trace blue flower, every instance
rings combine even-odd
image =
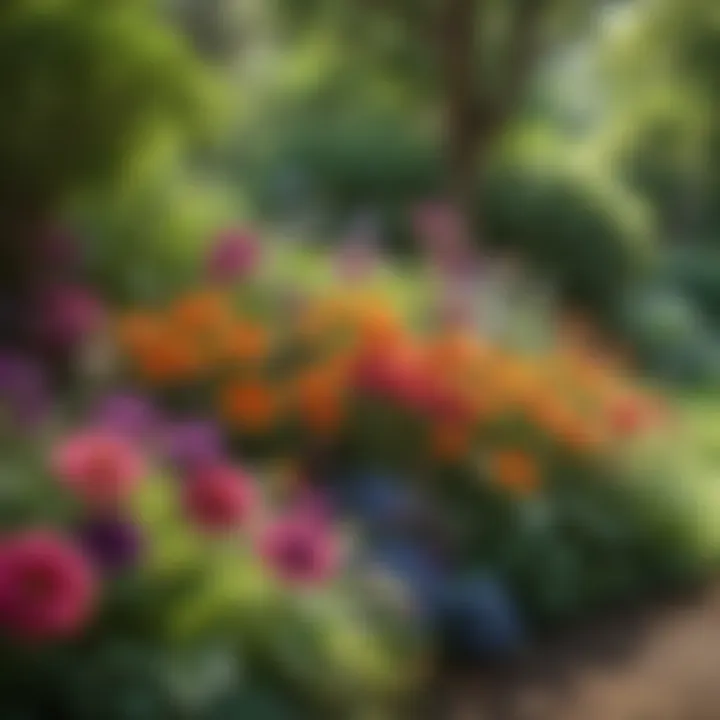
[[[423,546],[403,539],[393,539],[382,542],[371,551],[370,558],[371,564],[377,567],[402,584],[407,591],[414,607],[423,616],[429,619],[434,616],[444,586],[447,581],[445,568],[439,558]]]
[[[336,495],[341,511],[362,521],[374,525],[388,525],[406,523],[420,516],[421,505],[419,497],[399,479],[379,474],[365,474],[348,479],[343,483],[339,483],[339,488]]]
[[[524,627],[519,611],[513,599],[501,582],[490,574],[479,574],[452,582],[446,588],[441,599],[437,618],[438,628],[444,648],[452,660],[473,663],[490,659],[497,659],[514,655],[521,647],[524,640]]]

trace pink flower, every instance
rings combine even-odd
[[[340,556],[338,544],[326,522],[314,514],[307,515],[295,513],[276,520],[268,525],[260,535],[259,552],[269,566],[283,579],[294,584],[316,584],[324,581],[334,574],[339,564]]]
[[[86,558],[66,539],[48,530],[30,530],[11,537],[0,543],[0,627],[11,635],[28,640],[51,640],[72,635],[82,629],[90,617],[96,597],[96,579]]]
[[[188,516],[201,528],[213,532],[230,530],[246,522],[257,505],[257,492],[253,480],[247,473],[226,465],[215,465],[203,469],[184,486],[183,501]]]
[[[260,259],[260,246],[256,236],[247,231],[238,229],[230,229],[220,232],[207,258],[207,267],[208,275],[214,280],[220,282],[230,282],[245,277],[255,269]]]
[[[88,504],[94,506],[102,506],[115,505],[128,497],[139,483],[146,471],[145,462],[131,442],[121,436],[104,431],[86,431],[73,436],[57,448],[53,457],[52,466],[62,482]]]
[[[476,260],[472,246],[469,229],[461,214],[450,204],[442,201],[436,201],[420,205],[413,211],[412,224],[417,235],[431,264],[445,274],[465,276],[474,272]]]

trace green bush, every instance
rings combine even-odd
[[[0,160],[3,200],[21,199],[45,209],[45,203],[56,201],[73,191],[116,170],[134,150],[139,139],[158,126],[177,121],[198,123],[208,110],[202,103],[206,78],[178,36],[165,25],[156,4],[137,0],[59,0],[53,3],[40,0],[7,0],[0,8],[0,93],[3,99],[0,114]]]
[[[651,226],[644,207],[632,195],[609,179],[586,168],[565,163],[536,162],[521,156],[518,160],[502,161],[491,170],[484,188],[480,208],[488,242],[500,248],[518,253],[555,280],[562,296],[573,304],[581,306],[603,318],[612,318],[615,314],[618,300],[626,289],[642,275],[650,257]]]
[[[555,164],[537,158],[532,149],[512,147],[498,148],[498,158],[489,168],[483,190],[478,192],[478,238],[488,245],[517,252],[556,280],[565,297],[601,314],[613,310],[619,290],[639,277],[647,260],[652,228],[645,206],[625,188],[613,184],[608,175],[565,162],[559,165],[556,159],[571,151],[553,141],[552,153],[546,152]],[[266,152],[245,153],[235,162],[242,167],[241,182],[254,189],[256,201],[270,215],[282,210],[283,184],[289,173],[296,179],[300,202],[312,205],[336,227],[364,210],[374,211],[381,223],[387,248],[402,253],[414,250],[408,219],[412,205],[439,191],[443,185],[441,156],[430,135],[408,130],[401,118],[369,116],[367,112],[362,115],[348,113],[320,118],[311,114],[274,134]]]
[[[232,172],[262,212],[271,217],[287,214],[315,212],[328,226],[324,228],[327,235],[337,237],[337,231],[359,213],[372,212],[383,226],[388,247],[395,252],[407,252],[412,248],[406,216],[410,206],[438,190],[441,181],[439,156],[423,132],[409,127],[402,117],[386,112],[357,112],[349,109],[343,112],[330,112],[321,115],[308,111],[293,116],[292,124],[275,125],[250,134],[254,145],[240,147],[233,160]]]
[[[707,316],[716,327],[720,326],[720,252],[709,244],[690,244],[677,247],[668,254],[666,263],[665,274],[670,281],[678,284],[679,288],[691,298]]]
[[[111,189],[84,195],[71,214],[72,224],[78,227],[84,251],[86,277],[95,285],[103,288],[103,296],[120,303],[135,301],[151,301],[167,295],[196,277],[201,265],[198,261],[208,241],[219,228],[238,216],[237,202],[233,205],[224,189],[190,170],[170,147],[168,155],[159,147],[159,154],[145,152],[143,164],[123,182],[114,184]]]

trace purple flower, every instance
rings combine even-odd
[[[239,229],[228,229],[219,233],[209,253],[207,260],[207,272],[211,279],[218,282],[231,282],[245,277],[254,271],[260,260],[260,245],[255,235],[248,231]]]
[[[143,541],[139,528],[130,521],[117,517],[95,518],[80,529],[80,540],[87,553],[100,568],[106,571],[118,571],[135,565],[140,555],[143,545]]]
[[[44,292],[39,299],[35,317],[35,329],[42,342],[53,347],[70,348],[77,344],[98,327],[102,316],[102,308],[97,298],[83,288],[75,286],[57,286]]]
[[[95,414],[95,424],[105,429],[121,435],[131,440],[138,441],[152,439],[156,434],[159,423],[159,419],[157,411],[149,401],[139,396],[130,394],[116,394],[105,397]]]
[[[42,260],[46,267],[55,270],[73,268],[79,264],[79,250],[77,240],[73,233],[63,226],[51,226],[45,233],[42,243]]]
[[[194,473],[200,469],[217,463],[223,456],[223,445],[221,436],[216,426],[209,421],[197,420],[186,420],[173,423],[166,427],[161,440],[161,451],[170,463],[183,473]]]
[[[48,407],[48,400],[46,379],[39,363],[29,358],[12,353],[0,354],[0,403],[9,414],[12,420],[22,426],[33,425],[42,419]]]

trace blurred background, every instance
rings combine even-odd
[[[473,333],[521,354],[581,334],[587,354],[663,400],[679,420],[656,445],[640,449],[662,467],[649,470],[619,441],[591,470],[573,468],[591,487],[558,492],[511,513],[494,499],[443,491],[442,537],[453,545],[462,576],[482,571],[481,585],[463,585],[440,620],[409,621],[400,656],[435,667],[424,638],[441,634],[442,673],[409,672],[439,704],[428,717],[506,717],[485,707],[485,682],[527,638],[547,637],[529,664],[556,656],[552,639],[600,609],[666,596],[664,588],[704,585],[716,569],[720,539],[715,527],[720,422],[720,4],[714,0],[3,0],[0,7],[0,349],[5,358],[30,357],[47,379],[53,433],[76,425],[100,390],[138,388],[126,368],[97,380],[105,345],[71,345],[94,310],[76,295],[62,314],[67,282],[87,288],[106,318],[139,308],[158,308],[207,283],[208,260],[232,227],[243,252],[262,254],[266,268],[253,291],[281,306],[261,322],[278,335],[308,295],[381,285],[410,316],[426,308],[471,313]],[[253,697],[210,709],[121,710],[107,717],[326,717],[422,717],[417,706],[361,702],[363,693],[383,673],[348,662],[337,698],[321,677],[307,677],[290,651],[255,638],[262,689],[294,687],[290,697],[317,695],[303,715]],[[289,456],[324,479],[341,473],[309,440],[263,444],[229,435],[233,460],[251,458],[256,475],[271,475]],[[381,505],[395,523],[408,483],[385,478],[422,472],[372,457],[362,446],[352,460],[376,512]],[[427,552],[419,553],[414,540],[373,549],[416,597],[443,583]],[[643,704],[608,706],[601,720],[643,717],[677,720],[720,717],[720,698],[706,697],[699,707],[655,714]],[[0,361],[0,397],[9,409],[23,386],[23,413],[42,403],[25,370]],[[141,382],[139,387],[169,414],[195,409],[206,385],[169,399]],[[393,622],[360,592],[371,607],[351,615],[358,645],[375,614],[378,637],[388,639]],[[10,476],[48,445],[1,424],[6,448],[25,446]],[[589,709],[559,709],[515,710],[518,718],[591,718]],[[360,494],[333,521],[354,520],[372,536]],[[461,615],[463,627],[484,628],[472,647],[455,654]],[[652,681],[619,663],[618,683],[644,688]],[[523,669],[501,692],[518,698],[532,671]],[[3,528],[27,522],[3,496]],[[61,717],[98,717],[99,705],[74,706]],[[470,667],[481,698],[454,683]],[[701,656],[710,641],[698,631],[689,642]],[[692,607],[700,620],[717,607],[706,599]],[[39,684],[50,686],[54,671],[33,666]],[[14,665],[19,650],[3,645],[1,663]],[[48,706],[11,717],[47,717]],[[663,611],[662,627],[677,628],[671,611]],[[345,571],[354,584],[364,576],[354,565]],[[90,656],[73,646],[80,669]],[[718,666],[716,658],[697,660],[697,667]],[[634,472],[660,485],[625,479]],[[256,302],[239,291],[241,309]],[[443,471],[447,489],[455,471]]]

